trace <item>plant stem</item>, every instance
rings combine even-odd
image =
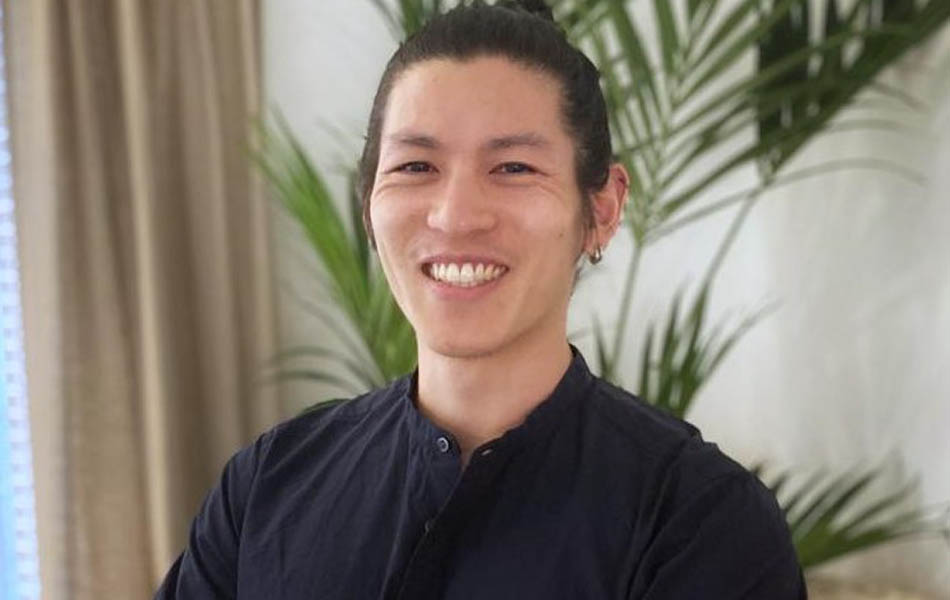
[[[720,267],[725,258],[741,227],[749,213],[752,207],[763,191],[769,184],[767,183],[758,190],[750,194],[744,201],[733,219],[728,231],[717,249],[716,253],[707,270],[703,280],[702,288],[706,288],[711,285],[712,280]]]
[[[642,246],[640,241],[634,236],[634,247],[633,254],[628,265],[620,307],[620,312],[609,362],[612,372],[616,369],[617,359],[621,353],[631,305],[635,283],[642,252]],[[610,373],[610,379],[615,379],[615,373]]]

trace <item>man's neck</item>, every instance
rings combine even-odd
[[[421,413],[436,424],[452,433],[461,446],[463,466],[467,463],[472,451],[480,445],[500,436],[506,431],[519,425],[533,409],[550,395],[567,370],[572,358],[565,336],[560,335],[558,340],[541,340],[528,344],[513,344],[498,352],[473,358],[460,358],[444,356],[420,345],[419,353],[418,406]]]

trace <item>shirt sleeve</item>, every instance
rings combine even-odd
[[[673,512],[663,525],[644,556],[631,589],[630,600],[681,600],[698,598],[737,599],[804,600],[807,596],[801,571],[783,514],[771,492],[752,475],[744,470],[718,477]]]
[[[191,524],[187,546],[172,565],[155,595],[153,600],[230,599],[236,598],[238,552],[241,529],[249,491],[255,477],[262,446],[267,438],[265,433],[252,445],[241,450],[228,461],[218,483],[206,496],[198,513]]]

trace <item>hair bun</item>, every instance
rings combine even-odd
[[[542,18],[549,21],[554,22],[553,14],[551,9],[547,4],[545,0],[507,0],[498,4],[510,8],[520,9],[524,11]]]

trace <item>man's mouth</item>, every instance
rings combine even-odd
[[[460,287],[474,287],[492,282],[507,273],[508,268],[502,265],[465,262],[467,263],[430,263],[423,265],[423,272],[433,280],[453,286]]]

